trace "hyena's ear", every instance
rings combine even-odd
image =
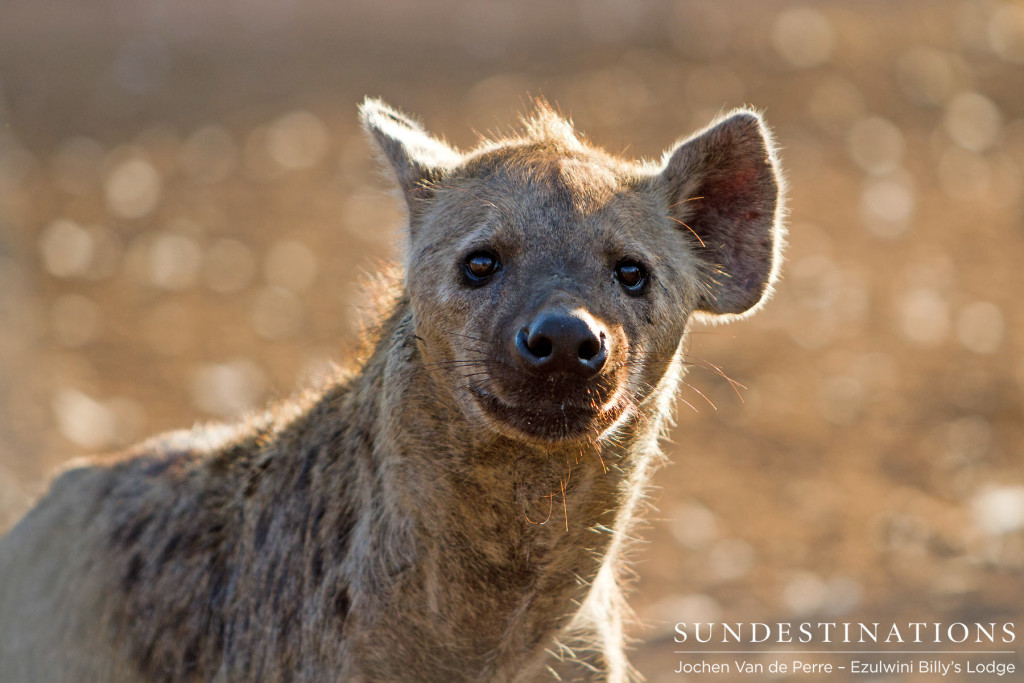
[[[360,107],[359,113],[363,128],[373,139],[394,170],[397,181],[407,200],[411,213],[415,214],[420,200],[428,198],[432,195],[432,185],[441,180],[462,161],[459,153],[445,143],[429,135],[420,124],[377,99],[367,98]]]
[[[738,316],[753,310],[768,297],[776,276],[782,241],[782,183],[770,134],[757,114],[748,110],[738,110],[669,150],[655,183],[667,202],[669,217],[677,228],[690,236],[703,267],[703,284],[696,310],[715,315]]]

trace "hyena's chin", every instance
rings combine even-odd
[[[604,392],[587,391],[543,392],[533,393],[523,400],[510,399],[488,387],[475,385],[468,390],[478,411],[494,430],[510,438],[548,444],[595,441],[607,432],[625,413],[628,404],[614,393],[611,399],[600,397]]]

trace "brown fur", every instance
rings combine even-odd
[[[517,137],[490,141],[463,155],[378,101],[365,102],[362,122],[391,165],[409,206],[408,261],[371,355],[357,373],[236,425],[203,427],[156,438],[112,459],[73,469],[60,477],[45,497],[0,544],[0,678],[6,681],[533,681],[550,669],[569,679],[623,680],[631,675],[623,653],[622,552],[683,369],[683,337],[690,314],[736,317],[765,300],[777,269],[781,208],[773,147],[756,113],[740,110],[670,151],[660,165],[623,161],[590,146],[542,102]],[[608,356],[596,378],[526,373],[513,341],[540,310],[575,315],[600,334]],[[462,270],[466,254],[483,249],[500,255],[500,268],[486,284],[469,286]],[[626,292],[615,272],[624,257],[645,264],[649,280],[641,295]]]

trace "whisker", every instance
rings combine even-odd
[[[569,524],[567,508],[566,493],[566,482],[560,479],[561,490],[563,506],[563,510],[565,521],[565,531],[568,532],[569,530]],[[571,475],[571,469],[570,471],[570,477]]]
[[[707,248],[704,242],[696,232],[688,225],[682,221],[675,218],[671,216],[668,217],[674,221],[687,228],[699,242],[702,248]]]
[[[535,525],[545,525],[550,520],[553,510],[553,500],[554,494],[547,496],[541,496],[549,498],[549,511],[547,516],[542,522],[535,522],[530,519],[525,502],[523,504],[524,517],[528,523]]]
[[[679,205],[693,201],[700,200],[706,198],[702,196],[694,196],[696,197],[691,197],[687,199],[676,202],[670,205],[668,208],[674,208]]]
[[[681,397],[676,397],[678,400],[690,408],[696,413],[699,414],[699,410],[691,403],[685,399]]]
[[[713,410],[718,411],[717,406],[702,392],[698,388],[693,385],[689,383],[684,383],[684,385],[696,393],[710,405]]]

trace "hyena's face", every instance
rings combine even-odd
[[[664,381],[673,382],[678,372],[683,334],[692,311],[740,315],[758,304],[770,288],[777,248],[778,187],[769,146],[756,116],[740,113],[675,149],[660,167],[623,162],[578,141],[568,124],[543,107],[528,124],[526,137],[485,146],[465,157],[427,135],[407,119],[375,102],[364,105],[364,120],[395,167],[411,208],[407,284],[425,367],[472,421],[509,437],[545,442],[601,438],[642,411]]]
[[[569,154],[537,144],[482,153],[436,189],[411,242],[408,286],[427,363],[436,363],[435,374],[447,374],[464,411],[503,432],[545,440],[598,436],[627,415],[661,380],[677,351],[702,275],[685,236],[659,216],[654,199],[598,155]]]

